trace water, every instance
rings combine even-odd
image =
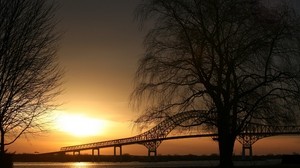
[[[14,163],[14,168],[159,168],[166,167],[170,168],[187,167],[207,166],[207,165],[211,166],[215,166],[219,163],[216,161],[171,161],[169,162],[108,162],[94,163],[86,162],[66,163],[46,163],[48,162],[36,163],[38,162],[33,163],[29,162],[30,163],[20,162]]]
[[[42,163],[34,162],[35,163],[27,162],[18,162],[14,163],[14,168],[174,168],[195,167],[208,166],[213,167],[218,165],[218,161],[210,160],[208,161],[181,161],[159,162],[103,162],[99,163],[81,162],[60,163],[46,162],[40,162]],[[244,165],[244,166],[265,165],[275,165],[280,164],[281,160],[279,159],[273,159],[275,160],[254,161],[250,162],[240,161],[235,162],[235,165],[239,166]]]

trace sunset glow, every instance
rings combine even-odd
[[[102,134],[104,130],[105,126],[105,121],[103,120],[93,118],[78,114],[63,114],[57,118],[57,125],[59,130],[65,132],[74,136],[81,137],[92,136]]]
[[[191,38],[195,44],[188,48],[188,39],[182,36],[190,34],[179,34],[175,39],[175,34],[181,33],[180,27],[172,26],[162,29],[168,32],[174,31],[172,36],[159,36],[155,33],[150,37],[157,37],[150,40],[148,33],[155,24],[155,19],[141,25],[140,21],[144,16],[139,18],[136,12],[142,8],[141,4],[146,3],[152,4],[152,1],[127,0],[92,0],[88,1],[76,0],[62,0],[58,2],[53,18],[57,24],[54,30],[61,34],[55,53],[56,61],[64,72],[59,94],[49,104],[49,111],[45,117],[34,121],[46,123],[37,129],[29,130],[14,143],[5,147],[8,153],[25,154],[50,153],[61,152],[62,147],[73,146],[124,139],[135,137],[145,133],[148,137],[160,137],[162,133],[171,132],[166,137],[213,133],[210,127],[197,127],[190,129],[165,125],[156,130],[157,135],[146,133],[160,122],[136,122],[142,114],[150,118],[155,116],[148,113],[151,109],[155,112],[164,108],[165,103],[174,104],[173,108],[167,106],[166,114],[160,115],[169,118],[180,110],[179,105],[187,104],[192,106],[181,107],[188,110],[193,109],[207,110],[211,99],[207,97],[197,97],[205,87],[199,83],[199,74],[195,75],[199,67],[194,60],[194,52],[188,50],[195,50],[198,59],[202,53],[201,45],[206,45],[205,39],[194,37],[194,31],[191,32]],[[219,153],[218,138],[204,137],[171,139],[160,141],[156,155],[185,156],[200,155],[214,156]],[[268,136],[258,140],[253,146],[253,155],[281,155],[300,154],[300,134],[272,136]],[[228,37],[221,41],[233,40],[222,46],[218,40],[221,50],[233,52],[232,57],[237,57],[241,62],[245,60],[237,46],[244,46],[242,35],[250,33],[247,31],[235,32],[240,26],[248,30],[252,28],[242,24],[245,20],[239,24],[227,25],[229,21],[235,20],[234,9],[245,4],[241,3],[227,8],[232,14],[219,17],[229,19],[219,23],[225,28],[219,33],[212,32],[212,37],[228,33]],[[148,143],[139,142],[128,145],[120,145],[116,147],[101,147],[100,156],[114,156],[114,148],[118,156],[122,148],[123,155],[138,156],[148,156]],[[269,60],[275,65],[257,69],[256,75],[245,75],[245,86],[250,89],[250,84],[266,80],[265,78],[257,79],[263,75],[269,75],[263,71],[270,70],[279,62],[276,55],[274,60]],[[268,54],[278,54],[267,50],[260,55],[259,51],[255,53],[248,47],[254,56],[248,59],[258,59],[248,64],[254,67],[258,64],[262,67],[266,64],[258,60],[266,61]],[[264,24],[265,20],[269,22],[268,18],[258,18],[258,13],[254,12],[253,19],[259,21],[259,25],[253,25],[253,28],[270,29],[270,33],[281,29],[270,26],[272,22]],[[191,27],[198,24],[193,17],[186,14],[177,20],[192,24],[186,26],[188,31],[195,30]],[[280,47],[282,43],[270,43],[277,35],[258,38],[258,42],[265,44],[265,40],[271,46]],[[159,56],[153,60],[158,65],[150,64],[151,60],[148,65],[140,66],[144,57],[148,59],[147,54]],[[283,0],[295,7],[295,14],[300,15],[300,0]],[[234,156],[241,155],[243,147],[240,141],[235,141]],[[79,153],[84,157],[93,153],[97,156],[98,150],[90,148]],[[148,78],[142,74],[142,69],[153,69],[153,76]],[[154,48],[170,40],[169,44],[155,51],[148,53],[150,48]],[[87,167],[91,163],[78,162],[71,166],[77,167]],[[66,152],[67,157],[77,157],[79,151],[71,152]],[[161,84],[160,80],[166,80],[173,79],[165,82],[165,87],[158,87],[155,91],[154,86]],[[135,94],[135,90],[143,90],[148,82],[150,90]],[[207,62],[205,58],[202,65],[216,62],[207,56]],[[161,76],[160,73],[167,72],[169,63],[175,69]],[[158,80],[141,82],[141,88],[138,83],[142,78]],[[208,82],[213,82],[215,73],[211,73]],[[256,89],[258,93],[263,94],[268,91],[264,88],[262,90]],[[270,108],[280,112],[281,108],[275,108],[276,103]],[[267,9],[259,14],[269,16]],[[208,52],[218,53],[207,46]],[[155,53],[162,50],[167,52],[161,55]],[[259,43],[254,42],[249,44],[257,44],[256,49],[260,49]],[[299,63],[285,58],[285,62]],[[259,34],[263,30],[257,30],[253,35]],[[161,107],[154,108],[150,105],[162,105]],[[298,70],[292,66],[286,70]],[[252,105],[256,97],[251,95]],[[179,81],[183,83],[172,89]],[[277,0],[270,1],[262,0],[272,4]],[[290,113],[281,113],[283,118]],[[160,70],[160,63],[166,66]],[[236,37],[229,37],[230,34],[236,34]],[[199,6],[191,5],[193,10]],[[16,44],[26,41],[20,39]],[[31,52],[30,48],[25,48],[25,51]],[[186,101],[179,103],[175,102],[185,99]],[[148,48],[146,44],[153,44],[154,45]],[[278,57],[286,54],[279,52]],[[209,54],[203,51],[203,57]],[[227,80],[228,85],[235,84]],[[166,91],[172,90],[166,94],[160,94]],[[242,13],[237,18],[245,17]],[[216,65],[207,67],[220,66],[218,61]],[[12,49],[8,54],[14,55]],[[225,93],[231,94],[234,89]],[[27,24],[19,25],[25,28]],[[252,34],[247,39],[252,40]],[[28,92],[29,88],[21,90]],[[300,110],[294,112],[300,115]],[[293,44],[283,43],[294,47]],[[191,74],[184,74],[189,70]],[[221,96],[219,100],[226,100]],[[213,19],[208,16],[206,20]],[[274,70],[270,75],[276,74]],[[289,110],[293,107],[283,108]],[[234,65],[237,60],[232,60]],[[189,94],[194,97],[189,99]],[[170,49],[164,49],[173,45]],[[30,105],[30,109],[36,107]],[[0,168],[4,166],[0,162]],[[8,57],[7,61],[13,60]],[[178,2],[169,1],[174,4]],[[9,65],[2,63],[5,67]],[[263,115],[257,113],[258,117]],[[235,77],[235,74],[228,77]],[[277,95],[283,98],[284,95]],[[169,50],[174,49],[174,53]]]

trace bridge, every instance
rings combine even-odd
[[[213,139],[217,139],[217,133],[213,132],[194,135],[176,136],[171,137],[167,137],[168,135],[174,128],[187,121],[193,125],[201,124],[200,118],[206,111],[201,112],[197,111],[192,111],[188,112],[179,113],[166,119],[151,129],[143,133],[136,136],[126,138],[104,141],[78,145],[62,147],[59,152],[62,153],[73,152],[73,154],[80,154],[80,151],[88,150],[92,150],[92,155],[94,155],[94,151],[97,151],[98,155],[100,155],[100,148],[114,147],[114,157],[117,153],[117,148],[119,148],[119,154],[122,155],[122,146],[126,145],[135,144],[140,144],[145,146],[148,150],[148,156],[154,155],[155,157],[157,154],[157,149],[161,143],[165,140],[201,137],[212,137]],[[251,158],[252,154],[252,145],[260,139],[271,136],[280,135],[300,135],[300,126],[275,126],[251,123],[247,125],[246,129],[237,136],[237,140],[242,144],[242,155],[245,157],[247,149]]]

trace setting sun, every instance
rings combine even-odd
[[[70,134],[74,136],[80,136],[78,137],[86,136],[90,136],[102,134],[104,130],[105,124],[106,123],[102,120],[89,117],[83,115],[79,115],[63,114],[59,116],[57,120],[58,129],[62,131]]]

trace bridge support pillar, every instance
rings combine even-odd
[[[243,144],[242,149],[242,159],[245,160],[246,160],[246,150],[249,150],[249,159],[252,160],[253,151],[252,150],[252,145],[250,144]]]
[[[157,149],[159,145],[160,145],[162,141],[160,140],[155,140],[151,141],[143,143],[143,144],[148,150],[148,154],[149,158],[151,156],[157,156]]]
[[[117,155],[116,148],[119,147],[119,155],[122,156],[122,146],[114,146],[114,156],[116,156]]]
[[[94,150],[96,150],[99,157],[100,155],[100,149],[92,149],[92,156],[94,156]]]
[[[80,151],[73,151],[73,155],[76,155],[76,152],[79,156],[80,155]]]
[[[155,156],[156,158],[157,154],[157,150],[156,149],[152,150],[148,149],[148,156],[150,157],[153,152],[153,156]]]

